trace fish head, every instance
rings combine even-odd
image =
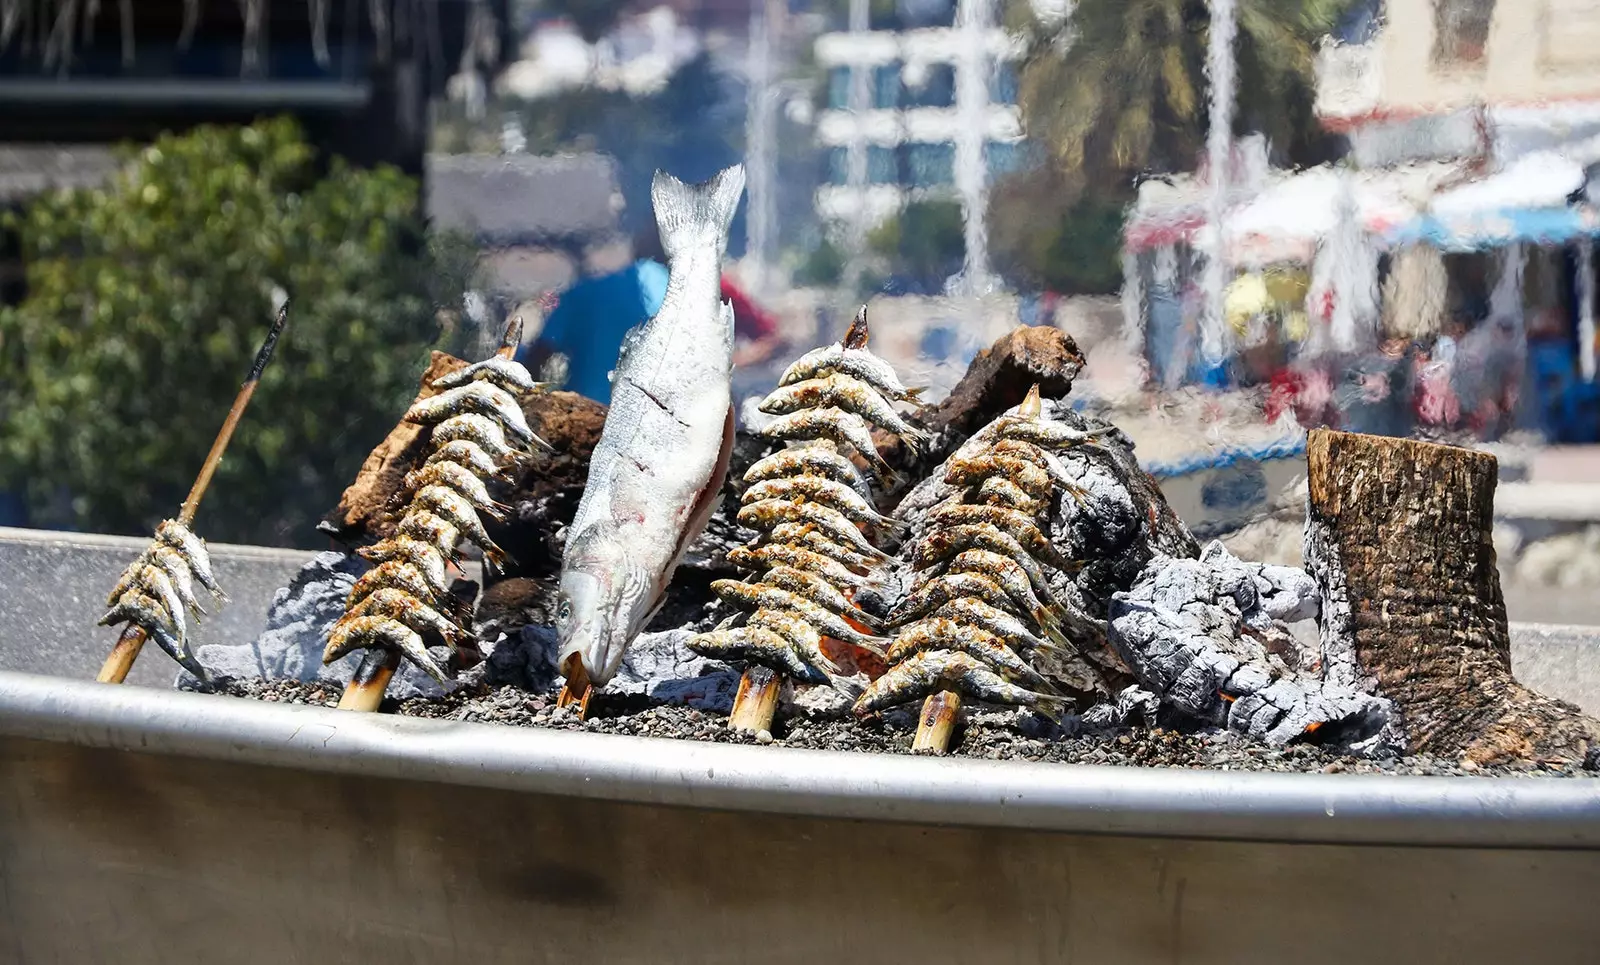
[[[557,629],[561,645],[558,665],[565,670],[570,659],[578,657],[590,681],[597,686],[608,682],[620,667],[628,644],[647,620],[653,607],[653,582],[632,565],[622,541],[591,530],[569,543],[561,576],[557,613]]]

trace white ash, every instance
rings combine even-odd
[[[195,656],[213,679],[242,679],[287,680],[347,684],[362,657],[362,652],[352,653],[326,666],[321,662],[330,628],[344,613],[346,601],[355,583],[372,565],[354,554],[323,552],[305,564],[289,585],[278,591],[269,609],[264,631],[254,642],[236,645],[212,644],[197,648]],[[387,691],[394,697],[439,696],[446,692],[432,678],[408,662],[402,662]],[[186,671],[181,671],[173,686],[190,691],[206,687]],[[440,646],[429,651],[441,664],[448,659],[448,651]]]
[[[1314,733],[1317,740],[1363,753],[1392,753],[1399,747],[1398,717],[1389,701],[1323,675],[1318,653],[1305,653],[1279,621],[1317,613],[1316,587],[1306,574],[1293,568],[1241,562],[1213,541],[1197,560],[1156,557],[1133,589],[1113,596],[1110,612],[1110,640],[1144,687],[1160,696],[1164,706],[1198,722],[1223,726],[1278,747]]]
[[[608,696],[645,697],[661,703],[682,704],[699,709],[724,713],[731,709],[740,675],[725,663],[707,658],[689,649],[687,643],[694,635],[691,630],[679,629],[639,635],[629,646],[617,674],[601,691]]]

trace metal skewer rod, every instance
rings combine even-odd
[[[383,648],[368,648],[341,697],[336,708],[360,712],[375,712],[379,709],[389,684],[399,667],[400,659],[398,652]],[[521,315],[515,315],[508,321],[497,355],[508,360],[513,357],[522,340],[523,320]]]
[[[287,322],[287,302],[285,302],[261,346],[244,381],[180,510],[178,521],[186,528],[191,527],[199,505],[268,363]],[[147,639],[147,634],[143,629],[130,623],[125,628],[97,676],[97,682],[123,684]]]

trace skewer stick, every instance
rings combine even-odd
[[[728,721],[728,727],[732,730],[754,734],[764,731],[770,732],[777,708],[783,676],[766,667],[752,664],[743,672]]]
[[[945,690],[929,696],[924,702],[911,751],[941,755],[947,753],[960,710],[961,698],[956,692]]]
[[[287,322],[287,302],[285,302],[261,346],[244,381],[180,510],[178,521],[186,528],[191,527],[199,505],[268,363]],[[143,629],[130,623],[124,629],[97,676],[98,683],[124,683],[148,636]]]
[[[398,652],[385,649],[368,649],[342,694],[337,709],[361,712],[375,712],[379,709],[389,683],[399,667],[400,657]],[[513,358],[521,342],[523,331],[523,316],[515,315],[508,322],[496,355],[508,359]]]
[[[388,684],[398,669],[400,658],[398,651],[383,649],[369,649],[365,653],[352,678],[342,694],[336,709],[366,712],[376,712],[381,704]]]

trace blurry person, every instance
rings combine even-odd
[[[652,223],[634,238],[635,262],[616,272],[579,281],[562,293],[535,340],[520,349],[516,358],[534,372],[540,371],[546,360],[558,352],[567,359],[565,388],[606,404],[611,394],[610,376],[626,333],[659,312],[667,289],[668,271],[656,229]],[[722,296],[733,304],[736,344],[733,360],[736,368],[756,365],[772,357],[782,343],[776,322],[723,275]]]

